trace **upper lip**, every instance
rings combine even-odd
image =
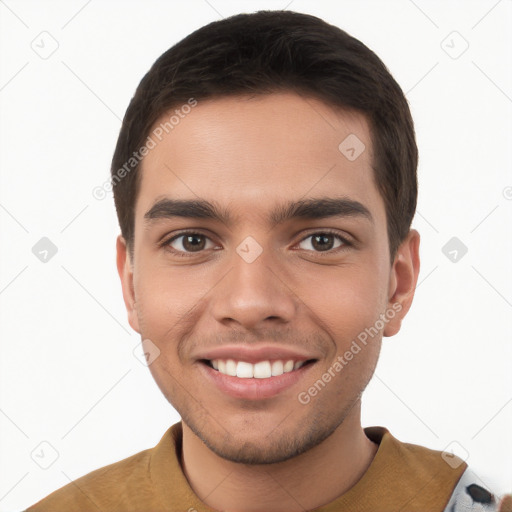
[[[260,345],[256,346],[240,345],[227,345],[202,351],[195,356],[195,359],[200,360],[230,359],[254,363],[267,360],[283,360],[304,361],[312,359],[319,359],[315,355],[295,347],[273,345]]]

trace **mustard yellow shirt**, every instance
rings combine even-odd
[[[182,443],[182,423],[178,422],[169,428],[156,446],[117,462],[88,473],[59,489],[29,508],[25,512],[80,512],[84,511],[109,512],[215,512],[195,495],[184,474],[180,463]],[[467,464],[455,456],[456,463],[448,464],[442,456],[442,452],[411,444],[400,442],[385,428],[376,426],[363,429],[368,438],[379,445],[377,452],[367,471],[354,486],[329,504],[316,508],[315,512],[443,512],[448,503],[459,480],[467,468]]]

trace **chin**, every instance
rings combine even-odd
[[[302,453],[309,448],[301,442],[298,443],[282,438],[278,440],[269,441],[268,439],[263,439],[259,442],[247,441],[240,439],[233,439],[229,442],[225,443],[211,442],[207,439],[203,439],[208,448],[221,457],[232,462],[249,465],[255,465],[274,464],[288,460]]]
[[[249,428],[246,435],[242,429],[230,431],[238,432],[233,435],[226,432],[217,432],[213,429],[197,429],[194,424],[186,422],[189,427],[203,442],[212,452],[226,460],[237,463],[251,465],[275,464],[289,460],[313,448],[321,443],[333,433],[339,425],[335,423],[327,424],[320,424],[314,421],[308,426],[298,429],[299,422],[295,422],[287,428],[279,428],[279,422],[275,422],[273,427],[268,429],[268,434],[261,428]]]

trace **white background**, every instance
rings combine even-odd
[[[512,489],[512,347],[512,275],[511,270],[512,184],[511,127],[512,113],[512,0],[450,1],[291,1],[257,1],[189,0],[185,2],[80,0],[53,2],[2,0],[0,4],[1,195],[0,322],[1,335],[0,412],[0,511],[19,511],[83,474],[155,445],[169,426],[180,419],[158,389],[149,372],[132,353],[140,338],[128,325],[115,266],[115,238],[119,230],[111,195],[100,201],[92,197],[92,189],[109,179],[109,166],[124,111],[143,74],[162,52],[205,23],[241,12],[283,8],[317,15],[361,40],[381,57],[408,97],[415,122],[420,153],[418,210],[413,225],[421,234],[422,267],[414,304],[399,335],[384,340],[380,363],[363,401],[363,426],[384,425],[400,440],[442,450],[450,445],[497,495]],[[44,236],[57,245],[58,253],[45,264],[35,257],[31,248]],[[468,247],[468,252],[454,264],[441,249],[454,235]],[[50,462],[54,448],[59,458],[46,470],[37,465]],[[50,49],[59,42],[56,51],[45,59],[36,54]]]

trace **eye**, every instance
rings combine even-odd
[[[214,248],[215,245],[210,238],[201,233],[193,231],[186,231],[178,234],[162,242],[161,246],[178,256],[190,256],[196,253],[200,253],[205,250]],[[299,248],[318,253],[335,253],[347,247],[353,246],[350,242],[336,232],[329,230],[323,230],[311,234],[302,239],[300,244],[310,245],[308,246]],[[310,238],[311,242],[307,242]],[[338,242],[336,246],[336,239]]]
[[[189,232],[183,232],[163,242],[162,246],[169,249],[173,252],[180,256],[190,254],[197,253],[214,246],[213,242],[205,235],[197,232],[187,231]],[[211,246],[207,246],[207,241],[211,242]]]
[[[346,240],[346,239],[335,232],[328,230],[313,233],[302,239],[300,243],[305,243],[309,238],[311,241],[306,243],[311,247],[302,247],[303,249],[312,250],[315,252],[337,252],[336,249],[347,247],[353,245]],[[336,238],[340,243],[334,246]]]

